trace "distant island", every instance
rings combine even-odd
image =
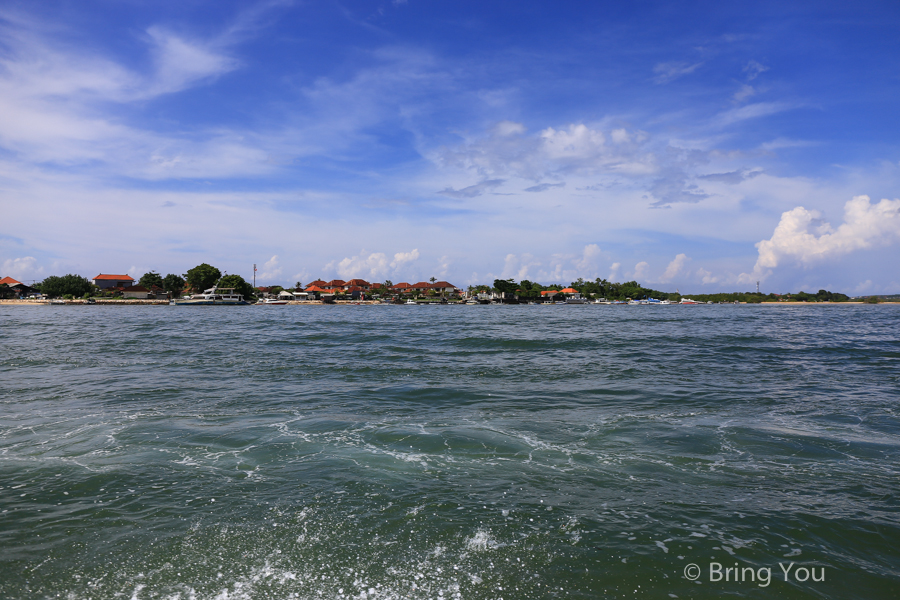
[[[376,300],[401,302],[409,299],[427,301],[459,301],[474,297],[502,303],[563,301],[576,295],[588,301],[598,300],[619,301],[650,299],[678,302],[688,297],[699,302],[711,303],[844,302],[854,300],[844,294],[820,289],[815,294],[802,291],[794,293],[724,292],[709,294],[686,294],[665,292],[644,287],[635,280],[621,283],[599,278],[592,280],[577,279],[567,285],[557,284],[545,285],[527,280],[495,279],[492,284],[470,285],[464,289],[435,278],[415,283],[385,281],[373,283],[358,278],[347,281],[317,279],[304,285],[298,281],[292,286],[253,286],[240,275],[224,273],[214,266],[202,262],[182,275],[168,274],[164,276],[154,271],[146,272],[137,282],[129,275],[101,273],[91,280],[79,275],[50,276],[41,281],[27,285],[10,277],[0,278],[0,299],[40,298],[45,299],[106,299],[167,300],[201,292],[212,287],[233,289],[251,303],[260,299],[287,298],[294,300]],[[900,295],[873,296],[857,299],[865,302],[900,301]]]

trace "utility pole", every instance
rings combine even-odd
[[[253,264],[253,287],[256,288],[255,280],[257,268],[256,264]]]
[[[760,292],[759,283],[761,282],[757,281],[756,284],[756,291],[758,295]]]

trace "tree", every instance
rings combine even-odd
[[[185,276],[186,282],[196,291],[202,291],[214,286],[222,276],[220,270],[206,263],[203,263],[189,270]]]
[[[248,283],[239,275],[232,274],[222,277],[218,283],[218,287],[223,288],[233,288],[235,292],[243,295],[244,300],[249,302],[256,300],[255,291],[249,283]]]
[[[185,280],[181,277],[175,274],[167,274],[163,280],[162,287],[174,297],[180,296],[184,289],[185,284]]]
[[[513,279],[500,280],[495,278],[493,287],[497,291],[504,294],[509,293],[513,294],[517,291],[518,286]]]
[[[152,271],[147,273],[146,273],[139,279],[138,284],[139,285],[149,289],[154,286],[162,288],[164,283],[163,279],[157,272]]]
[[[300,281],[295,282],[294,291],[302,291],[303,287]]]
[[[49,276],[36,286],[44,294],[51,297],[60,297],[65,295],[78,296],[80,297],[87,293],[93,293],[94,287],[91,281],[81,276],[72,274],[68,274],[61,277],[57,276]]]

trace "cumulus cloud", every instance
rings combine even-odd
[[[637,280],[646,279],[647,270],[649,269],[649,264],[645,261],[641,261],[635,265],[634,273],[631,275],[632,279]]]
[[[568,283],[580,277],[589,280],[599,277],[601,263],[608,259],[607,254],[603,252],[597,244],[587,244],[579,254],[554,254],[546,257],[540,258],[528,253],[518,255],[510,253],[506,255],[500,278],[512,278],[518,281],[525,279],[546,283]]]
[[[783,214],[770,239],[756,243],[759,255],[752,273],[741,274],[738,281],[747,282],[765,278],[772,270],[785,262],[797,263],[806,266],[828,259],[845,255],[860,249],[891,245],[900,241],[900,200],[883,199],[876,204],[872,204],[868,196],[863,195],[855,197],[846,203],[844,209],[844,222],[835,229],[823,219],[818,211],[797,207]]]
[[[670,82],[683,76],[692,73],[704,64],[702,62],[691,64],[686,62],[672,61],[657,64],[652,71],[656,74],[654,81],[658,84],[664,84]]]
[[[619,270],[621,267],[621,262],[615,262],[610,265],[610,272],[606,279],[609,281],[616,281],[619,275]]]
[[[279,277],[282,273],[282,269],[279,265],[278,255],[273,255],[267,262],[263,264],[262,268],[258,275],[258,279],[263,281],[266,280],[271,280]]]
[[[43,267],[39,266],[35,257],[29,256],[24,257],[7,259],[2,264],[2,272],[0,272],[0,278],[8,276],[23,282],[23,279],[40,279],[44,272]]]
[[[416,248],[411,251],[395,253],[391,260],[384,252],[368,253],[363,249],[357,256],[344,258],[336,264],[330,263],[324,267],[328,270],[335,269],[339,276],[345,279],[359,278],[376,280],[398,272],[404,267],[418,259],[420,255]]]
[[[690,259],[684,253],[680,253],[670,262],[660,280],[662,282],[670,282],[682,273],[686,264]]]
[[[714,276],[711,272],[703,268],[699,268],[696,274],[700,277],[703,284],[710,284],[719,282],[719,278]]]

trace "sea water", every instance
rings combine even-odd
[[[701,598],[898,598],[900,586],[900,306],[496,306],[0,307],[0,598],[332,599]]]

